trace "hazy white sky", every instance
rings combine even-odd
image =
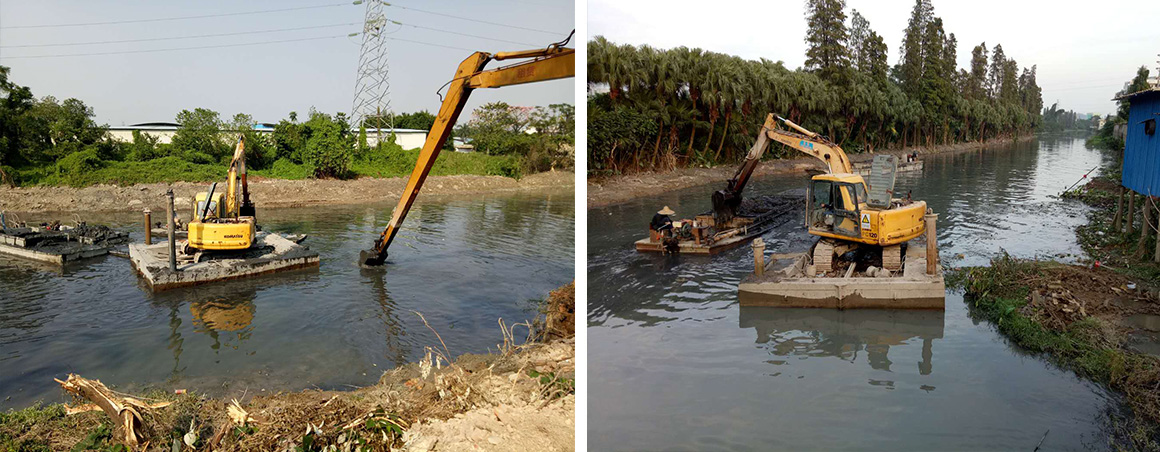
[[[959,67],[968,67],[972,48],[985,40],[989,49],[1000,42],[1006,55],[1025,67],[1038,64],[1037,77],[1046,106],[1058,100],[1062,108],[1101,115],[1115,110],[1111,98],[1141,65],[1147,65],[1155,76],[1160,50],[1160,23],[1150,2],[1107,0],[1095,2],[999,0],[933,0],[935,14],[943,19],[945,31],[957,35]],[[588,37],[602,35],[614,42],[668,48],[684,45],[755,59],[781,60],[792,69],[804,63],[806,22],[804,0],[730,1],[697,2],[666,0],[588,0]],[[872,28],[883,37],[889,48],[889,64],[897,63],[904,30],[915,1],[911,0],[847,0],[847,16],[854,8],[869,20]]]
[[[345,36],[361,30],[366,6],[342,0],[238,1],[213,0],[184,2],[47,0],[29,1],[0,0],[0,65],[11,67],[11,80],[30,87],[36,96],[75,97],[94,107],[98,122],[114,125],[173,120],[180,109],[212,108],[227,118],[242,111],[262,122],[274,122],[297,110],[301,119],[312,106],[327,113],[350,112],[361,40]],[[573,0],[442,0],[438,1],[400,0],[393,4],[439,13],[553,32],[546,33],[468,21],[392,7],[384,8],[389,18],[408,24],[491,38],[482,39],[411,27],[392,26],[390,37],[490,52],[536,48],[563,39],[576,26]],[[388,40],[392,105],[397,112],[438,111],[440,101],[434,92],[449,79],[470,51]],[[468,104],[469,109],[494,100],[527,106],[574,101],[574,79],[476,91]],[[330,39],[240,47],[116,55],[26,59],[19,56],[108,52],[262,42],[339,35]],[[198,19],[77,27],[7,28],[17,26],[121,21],[294,8],[323,5],[335,6],[292,11]],[[220,34],[353,23],[336,27],[208,38],[61,47],[13,47],[18,46]]]

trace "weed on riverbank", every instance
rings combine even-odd
[[[1146,198],[1138,197],[1136,205],[1137,212],[1133,217],[1132,233],[1127,233],[1125,224],[1121,224],[1121,230],[1116,230],[1113,226],[1118,196],[1120,174],[1118,169],[1105,169],[1105,173],[1078,187],[1063,194],[1062,198],[1079,200],[1094,208],[1088,215],[1088,223],[1076,229],[1078,242],[1091,259],[1098,262],[1101,267],[1155,284],[1160,283],[1160,264],[1151,257],[1156,249],[1155,224],[1147,225],[1139,211]],[[1126,196],[1123,201],[1123,223],[1128,221],[1128,201]],[[1142,243],[1139,239],[1141,231],[1148,227],[1150,234]]]
[[[972,316],[990,321],[1015,344],[1034,353],[1043,353],[1060,366],[1120,392],[1135,416],[1113,421],[1114,448],[1133,450],[1156,450],[1160,445],[1160,363],[1156,357],[1133,350],[1133,327],[1128,318],[1137,315],[1160,316],[1160,302],[1149,292],[1136,287],[1133,278],[1105,269],[1093,269],[1047,261],[1021,260],[1004,254],[992,260],[990,266],[959,269],[948,276],[950,286],[964,289]]]

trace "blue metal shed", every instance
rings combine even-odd
[[[1131,102],[1125,137],[1125,147],[1122,166],[1122,185],[1137,193],[1153,196],[1160,196],[1160,135],[1157,131],[1156,123],[1160,121],[1160,86],[1118,97],[1117,100],[1126,98]]]

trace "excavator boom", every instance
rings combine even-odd
[[[387,250],[416,198],[472,91],[478,88],[494,88],[571,77],[575,74],[575,50],[564,47],[567,40],[542,49],[492,54],[481,52],[476,52],[461,62],[449,86],[435,121],[424,144],[408,182],[387,226],[371,249],[362,251],[359,260],[362,266],[378,266],[383,264],[387,256]],[[492,60],[525,59],[531,60],[490,70],[483,69]]]
[[[767,119],[767,125],[773,117],[801,133],[797,133],[781,130],[776,128],[770,129],[766,132],[770,138],[821,160],[827,164],[830,173],[840,173],[845,174],[852,173],[852,165],[843,150],[836,144],[819,135],[800,126],[789,120],[771,114]]]

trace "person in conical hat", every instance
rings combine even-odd
[[[672,226],[672,221],[669,216],[676,213],[667,206],[663,206],[665,207],[656,213],[650,222],[650,229],[656,231],[662,231],[671,230]]]

